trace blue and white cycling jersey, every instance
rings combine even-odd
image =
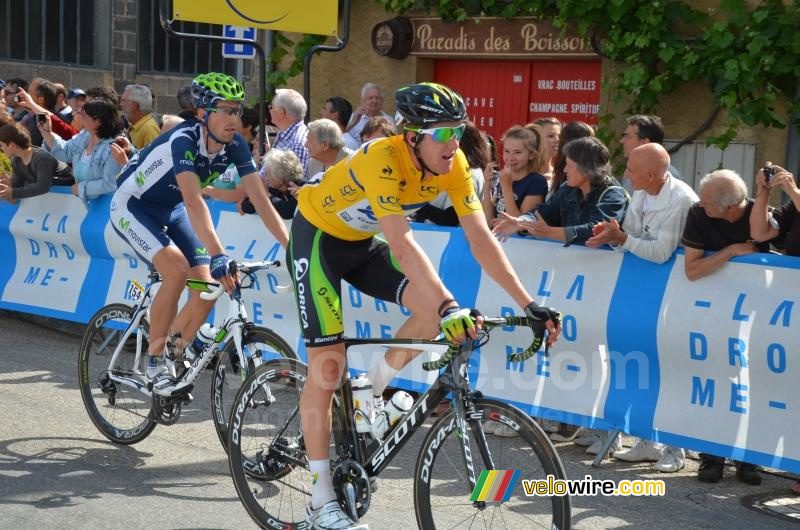
[[[208,154],[202,132],[204,125],[196,120],[187,120],[168,132],[161,135],[145,148],[132,157],[117,179],[118,191],[140,199],[145,203],[171,208],[183,201],[175,175],[188,170],[198,175],[201,187],[205,187],[221,175],[232,163],[241,176],[257,172],[247,143],[238,133],[234,134],[232,142],[224,146],[222,150],[215,154]]]
[[[202,132],[203,124],[196,120],[188,120],[160,136],[131,159],[117,179],[118,188],[111,201],[110,218],[114,229],[136,252],[139,256],[152,265],[157,253],[168,246],[176,246],[185,257],[190,267],[208,265],[210,261],[207,251],[197,237],[190,222],[176,178],[177,173],[188,171],[197,174],[202,188],[219,177],[230,165],[234,166],[240,175],[247,175],[256,171],[247,143],[236,133],[231,143],[224,146],[221,151],[213,155],[208,154]]]

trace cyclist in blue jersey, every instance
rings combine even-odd
[[[191,340],[208,315],[214,303],[203,301],[193,292],[181,312],[176,316],[178,302],[188,277],[221,281],[229,293],[237,279],[229,273],[229,259],[217,235],[201,190],[233,164],[252,203],[268,229],[285,248],[288,240],[286,227],[270,203],[257,172],[246,142],[236,131],[242,115],[244,91],[240,83],[226,74],[209,73],[197,76],[192,83],[192,98],[198,111],[196,119],[189,119],[160,136],[131,159],[118,178],[118,188],[112,199],[110,217],[113,228],[138,254],[161,274],[163,282],[151,306],[147,378],[155,393],[164,396],[178,395],[184,390],[166,361],[167,334],[171,331]]]

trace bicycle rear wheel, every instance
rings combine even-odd
[[[484,506],[478,508],[469,500],[472,493],[467,476],[467,471],[453,409],[449,409],[433,426],[423,442],[417,462],[414,483],[415,508],[418,527],[427,529],[473,528],[516,529],[542,528],[564,530],[570,528],[570,500],[568,496],[554,497],[526,496],[521,481],[525,479],[546,479],[549,474],[556,479],[565,479],[564,470],[555,448],[540,427],[518,408],[493,400],[481,400],[476,403],[476,414],[468,420],[470,448],[476,481],[487,467],[486,459],[476,438],[476,429],[482,429],[480,421],[489,419],[511,427],[518,436],[508,438],[485,434],[486,444],[496,470],[521,470],[519,481],[513,491],[510,500],[505,502],[486,502]]]
[[[299,360],[279,359],[262,364],[245,381],[236,397],[228,435],[229,464],[236,491],[248,514],[262,528],[288,528],[305,527],[305,508],[310,499],[311,477],[302,436],[299,411],[299,397],[306,380],[307,366]],[[333,405],[333,430],[337,429],[342,420],[341,409]]]
[[[79,350],[79,384],[84,405],[92,421],[104,436],[113,442],[127,445],[136,443],[147,437],[157,424],[149,416],[152,405],[151,397],[130,386],[112,381],[109,377],[109,366],[112,356],[133,316],[133,308],[123,304],[111,304],[102,308],[90,319]],[[141,350],[142,356],[147,350],[148,327],[143,319],[124,344],[111,373],[139,380],[139,367],[133,366],[137,350],[137,335],[142,337]]]
[[[245,378],[254,371],[255,367],[267,361],[282,358],[296,359],[297,355],[289,344],[275,332],[267,328],[255,326],[245,333],[242,344],[245,356],[250,361],[246,367],[238,367],[239,361],[234,340],[229,340],[224,349],[218,354],[214,363],[211,390],[211,399],[212,415],[216,432],[222,445],[227,452],[228,428],[230,414],[235,398]]]

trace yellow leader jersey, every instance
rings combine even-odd
[[[458,216],[482,213],[482,205],[475,192],[467,161],[461,150],[457,150],[449,173],[429,177],[422,182],[422,173],[415,168],[402,135],[372,141],[362,146],[348,158],[341,161],[326,171],[320,182],[304,185],[297,194],[299,212],[311,223],[324,232],[341,239],[351,241],[364,240],[382,231],[377,219],[389,215],[410,215],[442,193],[447,192]]]

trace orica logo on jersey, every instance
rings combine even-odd
[[[295,278],[297,282],[301,281],[305,275],[309,267],[308,260],[304,258],[300,258],[302,259],[294,260]]]
[[[379,196],[378,201],[381,207],[386,210],[391,211],[402,211],[402,207],[400,206],[398,197],[394,196]]]

